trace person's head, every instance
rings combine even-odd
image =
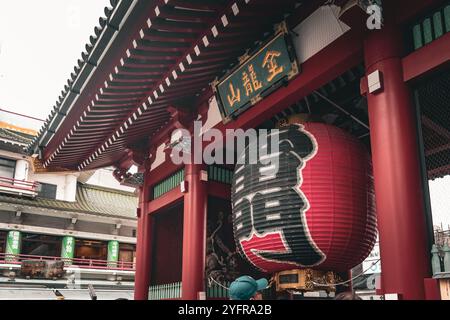
[[[252,298],[257,292],[266,288],[269,282],[264,278],[257,280],[249,276],[242,276],[231,283],[229,290],[229,295],[232,300],[248,300]]]

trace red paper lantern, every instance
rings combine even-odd
[[[246,164],[236,164],[232,188],[233,224],[235,239],[242,255],[257,268],[265,272],[274,272],[302,267],[306,267],[324,270],[346,271],[360,263],[368,256],[374,245],[376,238],[376,219],[373,188],[370,157],[364,145],[354,137],[338,128],[324,124],[313,122],[282,127],[279,131],[279,164],[277,172],[272,164],[267,163],[268,156],[258,155],[259,160],[257,164]],[[266,153],[272,155],[269,142]],[[247,156],[250,147],[246,149]]]

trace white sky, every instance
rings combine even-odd
[[[109,0],[24,0],[18,1],[0,0],[0,108],[5,109],[43,119],[47,117],[67,81],[89,38],[98,22],[99,16],[104,16],[103,9],[109,4]],[[430,183],[434,224],[438,225],[443,224],[445,229],[450,223],[450,176],[443,179],[439,179]],[[24,126],[39,129],[41,123],[34,121],[28,121]],[[17,120],[17,118],[0,112],[0,120]]]
[[[0,108],[17,112],[40,118],[46,118],[50,112],[79,58],[90,35],[94,34],[94,27],[98,25],[99,16],[104,16],[103,9],[110,4],[108,0],[6,0],[0,0]]]
[[[439,225],[442,223],[444,230],[450,230],[450,176],[448,175],[443,178],[437,179],[433,181],[430,181],[429,185],[431,198],[431,203],[433,218],[434,225]]]

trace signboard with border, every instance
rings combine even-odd
[[[296,57],[295,50],[285,23],[281,23],[277,28],[276,35],[259,48],[253,54],[247,54],[240,58],[240,64],[222,78],[212,84],[217,100],[224,124],[227,123],[283,85],[284,85],[299,73],[299,68]]]
[[[61,258],[66,259],[72,259],[74,258],[75,246],[75,238],[72,236],[64,236],[62,240],[61,257]]]
[[[119,242],[115,240],[110,240],[109,242],[108,240],[107,255],[107,261],[108,261],[107,265],[110,267],[115,267],[117,266],[117,262],[119,258]]]

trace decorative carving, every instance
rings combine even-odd
[[[113,175],[116,180],[121,183],[126,179],[131,177],[132,174],[130,173],[128,173],[128,168],[117,168],[113,171]]]
[[[217,86],[219,82],[218,78],[216,77],[211,83],[212,90],[214,94],[217,92]]]
[[[254,105],[260,101],[262,100],[262,99],[261,95],[258,95],[254,97],[251,99],[251,104]]]
[[[338,274],[332,271],[324,271],[307,268],[308,269],[297,269],[279,272],[276,274],[275,278],[276,288],[277,292],[288,290],[312,291],[319,290],[325,290],[328,292],[336,292],[336,284],[342,282],[343,280]]]
[[[250,58],[249,51],[250,50],[246,50],[246,51],[242,56],[238,57],[239,63],[242,64],[247,60]]]
[[[144,181],[144,174],[139,172],[131,175],[127,175],[123,181],[122,180],[122,185],[133,187],[139,187],[143,185]]]
[[[298,65],[296,61],[292,62],[291,66],[292,66],[291,70],[288,74],[288,80],[290,80],[296,76],[297,74],[298,76],[299,70]]]
[[[276,33],[281,33],[286,34],[288,33],[288,29],[287,26],[286,21],[282,21],[282,22],[276,25],[275,28],[274,27]]]
[[[172,121],[172,126],[176,128],[188,128],[193,120],[193,115],[190,109],[186,107],[176,106],[170,106],[166,109],[170,114]]]
[[[223,226],[224,215],[220,212],[215,225],[213,221],[208,221],[208,235],[206,245],[206,270],[205,270],[207,279],[211,278],[220,283],[224,283],[228,281],[232,281],[237,278],[240,274],[238,270],[238,264],[239,254],[235,251],[230,250],[219,236],[219,232]]]

